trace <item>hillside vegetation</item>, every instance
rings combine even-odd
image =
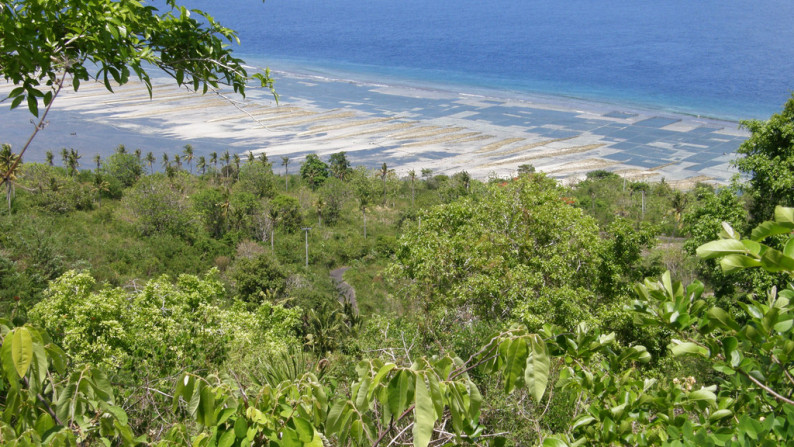
[[[84,170],[77,151],[63,150],[61,163],[18,163],[0,219],[0,282],[2,286],[2,435],[5,445],[387,445],[393,443],[487,445],[744,445],[787,441],[792,429],[791,330],[794,317],[787,278],[794,269],[794,210],[780,207],[763,217],[770,206],[737,191],[755,187],[753,182],[719,189],[704,184],[684,193],[661,183],[634,183],[609,172],[595,171],[570,188],[529,169],[513,179],[475,180],[464,172],[449,176],[425,172],[400,179],[385,164],[377,170],[351,166],[343,152],[326,161],[309,155],[296,175],[276,175],[267,156],[218,154],[195,158],[189,144],[181,154],[163,154],[160,172],[154,172],[153,156],[119,146],[114,154]],[[355,289],[356,303],[346,301],[329,271],[345,266],[344,279]],[[7,144],[1,154],[6,167],[16,158]]]

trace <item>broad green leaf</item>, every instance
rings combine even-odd
[[[722,342],[723,349],[723,353],[726,358],[730,358],[731,353],[738,347],[738,340],[734,337],[730,336],[723,339]]]
[[[698,355],[708,359],[709,352],[706,348],[691,342],[679,342],[678,344],[674,344],[671,349],[672,353],[676,357],[684,355]]]
[[[724,409],[713,412],[709,417],[709,421],[715,421],[720,420],[733,415],[732,411],[728,409]]]
[[[721,225],[722,229],[720,233],[720,239],[733,239],[740,240],[741,238],[740,234],[733,229],[731,225],[727,222],[723,221]]]
[[[302,447],[302,443],[300,440],[296,431],[288,427],[283,427],[281,434],[282,436],[279,444],[282,447]]]
[[[772,272],[787,271],[794,271],[794,258],[785,255],[781,252],[771,248],[767,248],[761,257],[762,264],[765,269]]]
[[[595,418],[591,416],[587,415],[583,415],[575,420],[571,426],[572,431],[581,426],[584,426],[589,424],[595,421]]]
[[[443,393],[437,377],[435,373],[429,372],[427,375],[430,393],[435,408],[436,414],[436,419],[443,417],[444,404]]]
[[[745,255],[734,254],[726,256],[720,260],[720,266],[724,272],[729,273],[737,270],[756,267],[759,267],[763,264],[758,260]]]
[[[614,417],[619,418],[621,417],[625,410],[625,408],[627,404],[623,402],[623,404],[610,408],[610,412]]]
[[[33,346],[33,360],[32,364],[33,372],[31,375],[31,388],[39,388],[44,384],[47,377],[48,369],[48,363],[45,348],[39,343],[35,343]]]
[[[23,100],[25,100],[25,96],[17,96],[12,100],[10,108],[12,110],[16,108],[20,105]]]
[[[784,207],[780,206],[776,206],[774,213],[776,222],[794,223],[794,208]]]
[[[751,239],[759,242],[768,237],[777,235],[790,233],[794,228],[794,223],[790,222],[780,222],[768,221],[762,223],[752,230]]]
[[[739,326],[727,312],[722,309],[718,307],[712,307],[707,313],[708,317],[715,321],[719,323],[719,327],[724,328],[728,328],[736,330],[740,328]]]
[[[203,382],[197,382],[193,388],[193,392],[190,398],[188,405],[188,412],[192,417],[197,418],[197,415],[200,404],[201,398],[201,390],[203,387]]]
[[[709,242],[698,247],[696,251],[698,257],[705,259],[710,259],[716,257],[732,254],[746,254],[748,251],[744,244],[737,240],[733,239],[724,239],[720,240]]]
[[[323,439],[320,435],[319,432],[315,431],[313,440],[310,442],[305,444],[304,447],[324,447]]]
[[[789,319],[778,322],[774,325],[774,329],[779,332],[783,333],[787,332],[791,329],[794,324],[794,320],[790,319]]]
[[[204,386],[201,391],[201,402],[199,411],[203,416],[203,420],[200,422],[207,426],[215,425],[215,394],[209,386]]]
[[[368,408],[369,404],[368,394],[370,387],[370,377],[366,377],[360,382],[359,386],[355,401],[355,405],[358,410],[364,411]]]
[[[436,418],[434,404],[425,382],[423,374],[417,374],[415,385],[415,418],[413,430],[414,442],[414,446],[419,447],[426,447],[431,439]]]
[[[234,445],[235,439],[235,434],[234,430],[225,430],[220,437],[217,444],[217,447],[230,447]]]
[[[668,269],[663,273],[662,278],[662,283],[664,288],[667,292],[669,296],[674,297],[675,295],[675,291],[672,283],[671,276],[671,275]]]
[[[524,380],[530,394],[539,403],[545,393],[548,382],[550,367],[550,360],[548,350],[545,342],[538,334],[531,334],[529,340],[530,340],[531,352],[527,358]]]
[[[692,299],[697,299],[703,292],[705,288],[702,282],[695,280],[687,286],[686,291],[688,296]]]
[[[716,395],[712,391],[705,389],[701,389],[699,390],[693,391],[688,394],[688,399],[692,401],[705,401],[712,405],[716,405]]]
[[[125,411],[121,408],[116,406],[110,405],[102,405],[102,408],[109,413],[113,415],[114,418],[124,425],[128,425],[128,417]]]
[[[367,400],[371,401],[374,393],[378,386],[386,375],[397,365],[393,363],[387,363],[381,367],[370,383],[369,388],[367,395]]]
[[[738,426],[740,432],[745,434],[754,440],[758,440],[758,435],[761,430],[761,424],[746,415],[745,415],[740,418]]]
[[[391,380],[388,387],[388,406],[391,413],[395,418],[400,416],[401,413],[405,410],[408,397],[407,377],[411,374],[405,370],[400,370]]]
[[[475,422],[479,420],[480,414],[480,410],[482,403],[483,398],[476,385],[469,379],[466,384],[466,389],[468,393],[469,399],[469,407],[468,414],[471,420]]]
[[[299,417],[294,417],[293,420],[299,440],[304,443],[308,443],[312,441],[314,434],[315,430],[311,423],[307,420]]]
[[[569,445],[565,442],[559,439],[550,437],[545,439],[544,440],[542,446],[543,447],[569,447]]]
[[[504,375],[505,373],[505,393],[511,393],[515,387],[523,378],[524,369],[527,361],[528,350],[527,349],[527,342],[523,339],[519,338],[511,341],[508,347],[505,362]]]
[[[230,417],[236,413],[236,409],[234,408],[226,407],[228,408],[221,408],[219,413],[216,417],[216,424],[220,425],[227,421]]]
[[[25,376],[33,359],[33,343],[31,335],[28,329],[24,327],[19,327],[14,332],[12,339],[11,353],[14,366],[20,378]]]
[[[345,413],[345,407],[347,407],[347,401],[341,400],[333,405],[328,413],[328,418],[326,422],[326,427],[329,432],[334,433],[338,432],[342,424],[343,419],[341,414]]]
[[[28,108],[29,108],[30,113],[37,117],[39,116],[38,106],[38,102],[37,98],[33,95],[29,93],[27,97]]]
[[[94,391],[97,397],[110,403],[113,403],[113,388],[110,383],[105,373],[100,370],[92,370],[92,384],[94,388]]]
[[[237,438],[242,439],[246,438],[248,427],[247,420],[243,417],[238,417],[234,425],[234,433]]]

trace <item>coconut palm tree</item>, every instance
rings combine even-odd
[[[134,153],[138,161],[140,162],[142,157],[142,151],[140,148],[136,148],[138,149],[135,149]]]
[[[162,157],[162,161],[163,167],[164,169],[170,166],[169,159],[169,157],[167,153],[164,153]]]
[[[285,168],[285,191],[289,190],[288,189],[288,178],[289,180],[288,173],[288,165],[290,160],[288,156],[282,156],[282,164]]]
[[[192,163],[194,156],[194,150],[191,144],[186,144],[183,149],[184,157],[185,161],[188,163],[191,175],[193,173],[192,168]]]
[[[210,163],[212,163],[214,168],[217,170],[217,166],[218,156],[217,152],[212,152],[210,155]]]
[[[47,151],[46,154],[46,161],[48,165],[52,167],[54,163],[53,164],[53,159],[54,157],[52,151]]]
[[[62,162],[62,166],[65,168],[68,166],[69,152],[67,148],[62,148],[61,151]]]
[[[230,154],[228,150],[226,150],[222,155],[222,160],[224,163],[224,171],[225,169],[224,177],[228,174],[228,170],[230,163]]]
[[[673,235],[675,238],[677,230],[681,230],[683,212],[686,208],[687,202],[687,195],[679,191],[675,191],[675,192],[671,200],[671,206],[674,217],[676,224],[673,230]]]
[[[98,170],[100,169],[101,161],[101,156],[98,154],[94,156],[93,159],[96,165],[96,169]]]
[[[255,160],[255,157],[251,151],[248,151],[247,158],[247,162],[248,164],[252,164]]]
[[[120,154],[124,154],[126,153],[126,149],[125,145],[121,144],[119,144],[116,149],[116,152]]]
[[[70,175],[76,175],[80,166],[79,159],[83,157],[78,153],[78,151],[72,148],[69,151],[67,164]]]
[[[178,171],[179,170],[181,170],[182,162],[181,158],[179,154],[176,154],[174,157],[174,162],[176,163]]]
[[[146,157],[146,161],[148,164],[150,168],[150,174],[154,175],[153,174],[153,164],[155,160],[155,157],[152,152],[148,152]]]
[[[205,156],[201,156],[198,158],[197,165],[197,169],[200,170],[202,175],[206,174],[205,173],[207,163],[206,160]]]
[[[239,155],[236,152],[233,156],[233,159],[235,167],[235,177],[237,178],[239,175],[240,164],[241,160]]]

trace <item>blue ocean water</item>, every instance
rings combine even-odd
[[[236,52],[250,62],[335,77],[426,86],[439,86],[460,91],[488,90],[506,95],[541,94],[644,107],[732,120],[751,118],[764,119],[779,110],[794,90],[794,3],[787,0],[748,1],[690,0],[639,1],[635,0],[565,0],[296,0],[239,0],[223,3],[207,0],[186,0],[185,5],[207,11],[225,25],[238,31],[242,43]]]

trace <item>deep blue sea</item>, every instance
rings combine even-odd
[[[207,11],[225,25],[238,31],[242,43],[236,52],[254,64],[336,78],[445,88],[460,91],[488,92],[508,96],[540,94],[641,107],[734,120],[750,118],[764,119],[779,110],[794,90],[794,3],[789,0],[758,1],[740,0],[610,0],[266,0],[236,0],[228,2],[185,0],[185,5]]]

